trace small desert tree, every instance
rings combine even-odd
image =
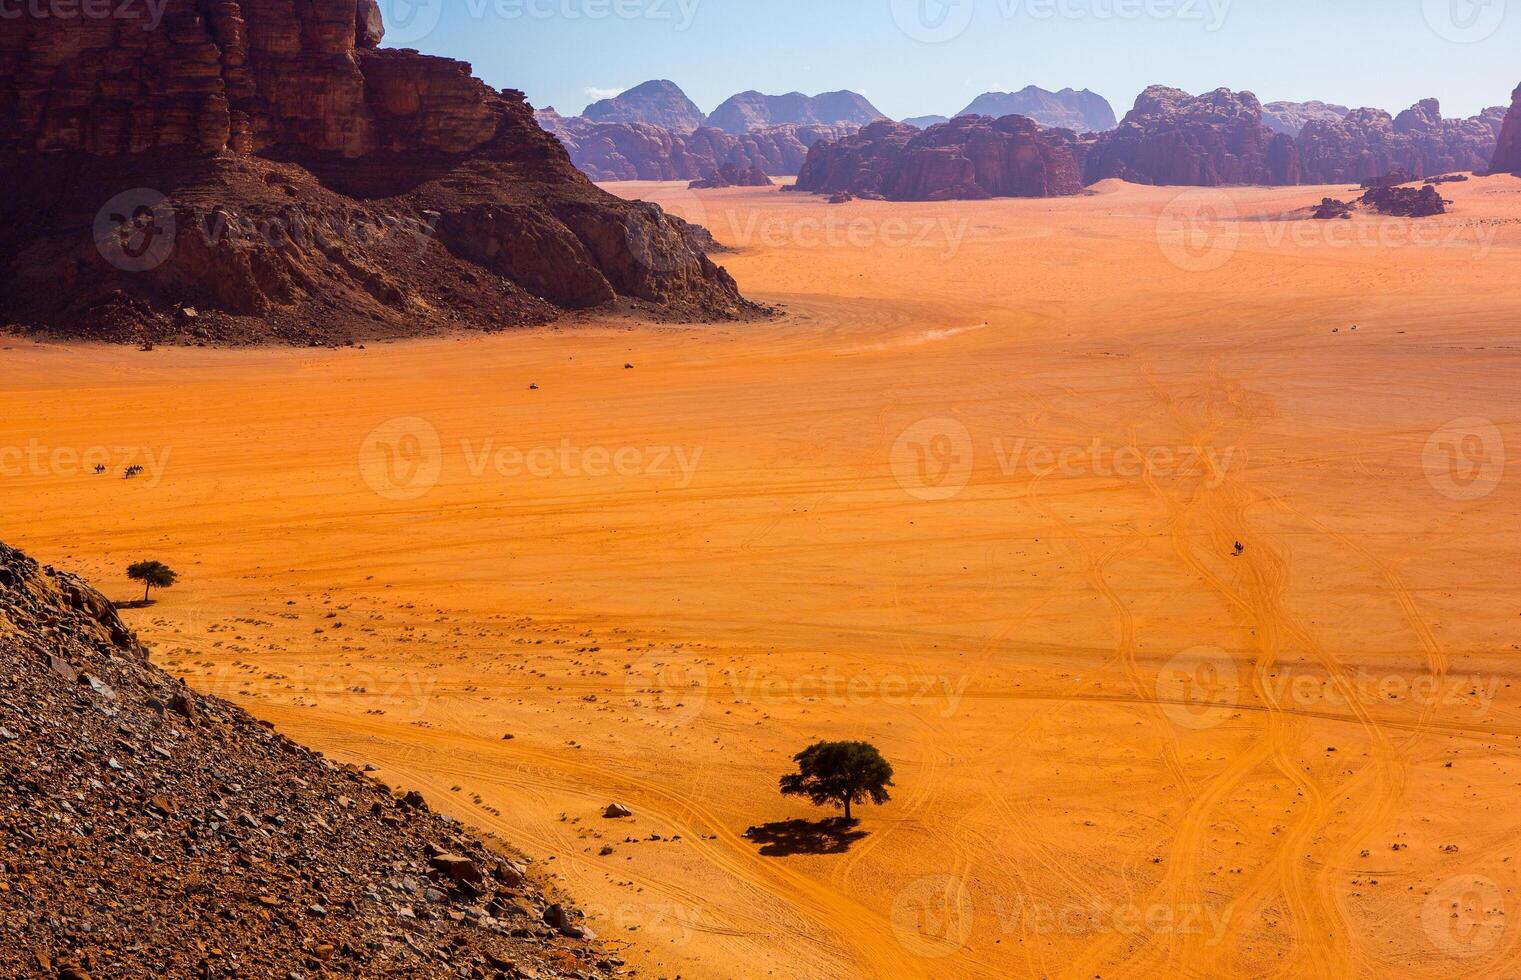
[[[177,574],[161,562],[154,560],[136,562],[127,569],[128,578],[145,584],[144,603],[148,601],[150,591],[152,587],[165,588],[172,587],[177,581]]]
[[[800,771],[780,777],[780,790],[783,794],[807,796],[817,806],[830,804],[843,806],[845,819],[850,821],[852,803],[871,802],[879,805],[890,800],[886,787],[892,786],[893,769],[874,746],[864,742],[818,742],[794,756]]]

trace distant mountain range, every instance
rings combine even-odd
[[[586,107],[580,117],[592,122],[655,125],[675,133],[692,133],[705,125],[736,136],[776,126],[849,126],[860,127],[885,117],[862,95],[848,91],[827,92],[811,97],[797,91],[781,95],[768,95],[753,90],[736,94],[718,106],[711,115],[705,115],[674,82],[654,79],[634,87],[613,98],[601,100]]]
[[[981,95],[957,115],[978,115],[999,118],[1008,115],[1023,115],[1048,128],[1070,129],[1076,132],[1103,132],[1116,128],[1117,121],[1110,102],[1089,90],[1076,91],[1068,87],[1055,93],[1035,86],[1029,86],[1017,92],[991,92]]]
[[[1001,120],[1022,115],[1067,142],[1085,184],[1111,177],[1152,184],[1284,184],[1359,181],[1401,169],[1416,177],[1487,168],[1500,155],[1514,168],[1521,131],[1516,122],[1502,140],[1507,110],[1499,106],[1467,119],[1444,119],[1437,100],[1426,100],[1396,115],[1377,109],[1354,109],[1321,101],[1260,103],[1253,94],[1223,89],[1197,96],[1164,86],[1149,87],[1121,123],[1105,98],[1087,90],[1049,91],[1030,85],[1018,92],[985,92],[955,116]],[[1012,146],[1035,146],[1021,130],[969,126],[935,136],[951,119],[931,114],[894,124],[928,132],[929,143],[914,143],[902,130],[874,125],[886,121],[868,99],[850,91],[772,96],[753,91],[736,94],[706,116],[674,83],[659,79],[588,106],[581,117],[563,118],[549,108],[538,113],[541,125],[559,137],[578,167],[595,180],[704,180],[723,170],[780,176],[800,173],[819,143],[839,144],[872,125],[870,138],[842,145],[840,160],[853,167],[854,154],[910,152],[931,161],[956,152],[957,140],[998,141]],[[953,166],[958,194],[982,185]],[[889,187],[894,170],[881,172]],[[928,182],[931,194],[947,190]]]
[[[601,100],[586,107],[581,116],[591,122],[628,124],[639,123],[654,125],[679,133],[691,133],[704,124],[705,116],[677,85],[667,80],[651,80],[628,90],[614,98]]]

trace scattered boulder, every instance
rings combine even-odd
[[[604,818],[613,819],[632,817],[633,813],[629,808],[621,804],[615,802],[608,805],[603,812]]]

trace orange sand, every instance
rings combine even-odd
[[[1423,224],[1372,218],[1317,224],[1283,214],[1346,188],[1185,192],[1106,184],[1082,199],[845,207],[753,188],[694,195],[673,184],[617,186],[702,219],[738,251],[722,258],[752,297],[786,306],[778,322],[674,328],[617,322],[343,351],[135,351],[0,343],[0,531],[8,542],[91,576],[122,600],[141,597],[121,570],[138,557],[164,559],[184,580],[130,617],[166,665],[341,760],[378,764],[381,776],[524,848],[591,911],[598,932],[647,975],[695,977],[1502,976],[1521,963],[1521,866],[1521,689],[1515,669],[1520,608],[1521,181],[1505,176],[1447,188],[1455,213]],[[822,839],[758,825],[827,815],[774,790],[792,752],[821,737],[872,739],[898,768],[893,802],[861,811],[863,836],[841,853],[775,855]],[[599,817],[612,799],[634,809],[631,821]]]

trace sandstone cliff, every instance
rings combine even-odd
[[[901,201],[925,201],[985,198],[995,196],[1045,197],[1079,193],[1082,188],[1078,167],[1065,141],[1043,132],[1035,122],[1019,115],[996,120],[985,117],[962,117],[922,132],[911,126],[886,120],[868,126],[855,136],[814,146],[794,188],[799,191]]]
[[[538,126],[521,92],[490,90],[462,62],[376,47],[384,32],[374,0],[320,0],[294,5],[277,0],[169,0],[154,30],[110,20],[63,20],[31,14],[0,21],[0,173],[11,192],[0,207],[0,323],[112,340],[152,340],[331,342],[456,328],[489,329],[552,319],[562,311],[631,302],[658,316],[724,317],[746,310],[731,279],[701,252],[700,239],[677,218],[603,194],[576,172],[560,145]]]
[[[1496,107],[1469,119],[1443,119],[1438,101],[1430,98],[1393,117],[1381,110],[1364,108],[1351,111],[1342,118],[1319,118],[1308,121],[1295,140],[1304,183],[1358,182],[1399,169],[1417,179],[1457,171],[1485,170],[1494,156],[1504,118],[1504,110]]]
[[[1086,156],[1085,175],[1087,184],[1114,177],[1145,184],[1212,186],[1231,184],[1295,184],[1300,176],[1294,140],[1272,132],[1263,124],[1261,104],[1250,92],[1235,93],[1223,88],[1197,97],[1173,88],[1154,86],[1145,90],[1117,129],[1101,135]]]
[[[1489,169],[1496,173],[1503,173],[1507,172],[1521,174],[1521,87],[1517,87],[1513,95],[1513,102],[1503,122],[1503,128],[1498,138],[1496,152]]]

